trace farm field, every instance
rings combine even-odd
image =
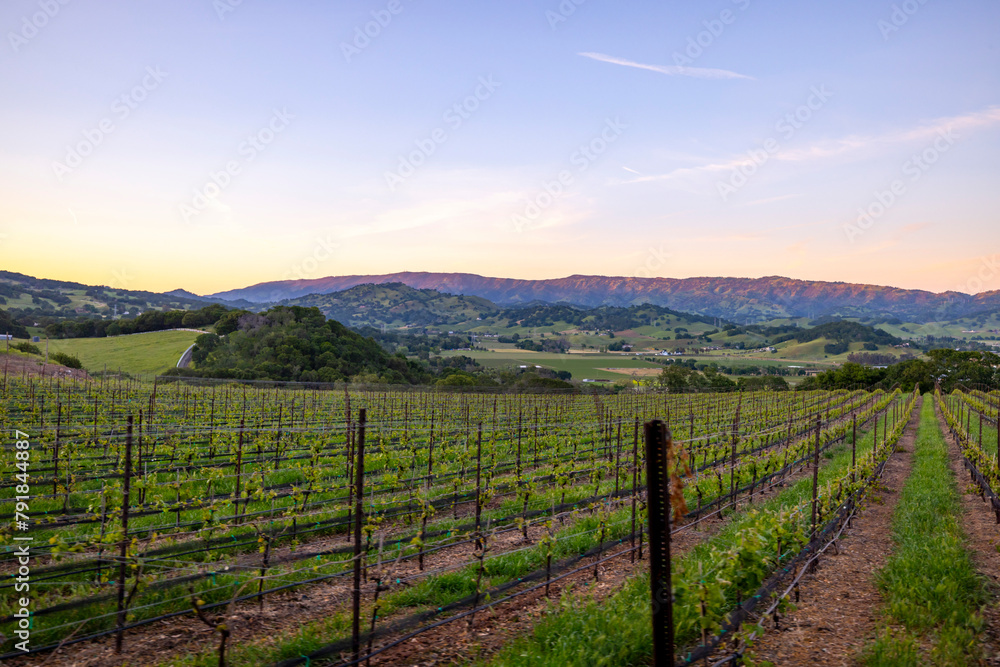
[[[638,369],[644,378],[663,369],[663,364],[644,360],[646,356],[641,351],[638,355],[607,353],[573,352],[565,354],[536,352],[514,349],[499,349],[489,352],[463,350],[442,352],[442,357],[463,355],[474,359],[483,366],[516,368],[522,365],[530,367],[536,365],[557,371],[564,370],[571,372],[574,380],[595,379],[614,381],[631,378],[628,369]],[[728,369],[752,366],[796,369],[801,368],[831,369],[835,364],[831,360],[813,361],[780,358],[780,355],[761,355],[731,351],[719,351],[668,358],[677,361],[686,361],[692,359],[699,364],[717,364],[724,374]],[[800,377],[790,376],[785,379],[794,384]],[[610,372],[609,368],[622,369],[622,372]]]
[[[42,650],[66,641],[58,658],[116,665],[143,650],[143,665],[217,665],[220,645],[231,665],[340,664],[351,654],[351,577],[359,566],[362,653],[372,632],[372,664],[398,664],[414,651],[398,639],[419,631],[421,645],[454,659],[482,649],[498,664],[585,664],[607,654],[638,664],[649,657],[648,579],[644,573],[646,505],[641,423],[666,418],[690,475],[684,477],[675,585],[686,591],[692,575],[712,583],[677,596],[678,645],[703,654],[724,648],[729,611],[842,526],[877,476],[913,412],[917,396],[897,392],[770,392],[686,395],[482,394],[302,389],[218,383],[199,386],[117,380],[81,382],[6,378],[1,421],[9,433],[19,429],[30,453],[23,479],[11,476],[0,485],[5,569],[13,568],[14,511],[25,515],[32,546],[32,594],[32,647]],[[495,636],[506,610],[545,604],[545,597],[574,599],[588,580],[607,580],[608,607],[571,606],[507,640],[482,643],[476,636]],[[604,621],[622,629],[616,645],[583,644],[578,655],[554,653],[542,638],[582,622],[599,635]],[[973,404],[988,413],[997,396],[971,393],[949,398],[968,424]],[[818,450],[816,519],[810,522],[811,469]],[[444,642],[442,632],[471,624],[482,631]],[[16,610],[6,595],[0,613],[5,635]],[[12,638],[2,649],[11,664],[35,664],[30,657],[15,658]],[[28,507],[15,503],[23,485],[30,487]],[[4,447],[12,471],[17,449],[10,441]],[[764,545],[744,541],[747,531],[766,537]],[[123,654],[115,658],[117,628],[122,628]],[[212,631],[226,617],[228,634]],[[292,626],[275,621],[289,613]]]
[[[632,359],[632,355],[591,353],[567,354],[536,352],[514,349],[488,352],[472,351],[442,352],[442,356],[466,355],[472,358],[482,365],[488,367],[517,367],[521,365],[531,366],[538,365],[557,371],[570,371],[574,380],[593,379],[620,380],[630,378],[627,374],[611,372],[603,369],[609,368],[638,369],[662,369],[661,365],[638,359]]]
[[[193,331],[171,330],[101,338],[54,339],[49,341],[49,353],[62,352],[79,358],[84,368],[93,373],[106,369],[110,371],[120,370],[134,375],[153,376],[175,366],[182,354],[195,340],[199,334]],[[44,351],[44,339],[38,346]]]

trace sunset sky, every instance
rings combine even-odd
[[[36,276],[154,291],[182,288],[204,294],[271,280],[410,271],[466,272],[513,278],[555,278],[575,274],[676,277],[773,275],[971,292],[1000,288],[1000,3],[987,0],[846,0],[835,3],[745,0],[667,2],[588,0],[387,0],[339,2],[288,0],[161,0],[113,3],[78,0],[8,0],[0,6],[0,268]]]

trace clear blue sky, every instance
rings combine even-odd
[[[181,287],[205,293],[283,278],[421,270],[532,278],[585,274],[637,276],[774,275],[968,291],[1000,289],[1000,225],[1000,4],[985,0],[811,3],[755,0],[683,2],[382,0],[361,2],[193,0],[128,3],[7,0],[0,9],[0,256],[3,268],[43,276],[157,291]]]

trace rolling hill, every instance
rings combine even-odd
[[[919,323],[951,319],[1000,310],[1000,291],[986,292],[973,296],[958,292],[939,293],[882,286],[834,282],[806,281],[773,276],[761,278],[638,278],[577,275],[559,279],[529,280],[485,277],[473,274],[450,273],[404,272],[384,275],[356,275],[305,280],[269,282],[210,295],[211,299],[242,300],[258,303],[272,303],[304,296],[342,291],[363,284],[401,283],[414,288],[485,298],[499,305],[523,304],[533,301],[578,304],[584,306],[627,306],[647,303],[664,306],[676,310],[743,322],[789,317],[864,317],[893,318]]]
[[[410,326],[441,326],[491,317],[500,309],[490,301],[480,297],[445,294],[429,289],[418,290],[400,283],[359,285],[340,292],[324,294],[312,294],[282,301],[279,305],[311,307],[317,307],[327,317],[352,327],[385,325],[393,327]]]

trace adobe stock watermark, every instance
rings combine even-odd
[[[576,9],[587,2],[587,0],[561,0],[558,5],[555,11],[549,9],[545,13],[545,17],[550,27],[553,31],[557,29],[557,26],[568,21],[571,16],[578,10]]]
[[[951,149],[959,137],[952,128],[940,131],[932,143],[921,151],[912,155],[900,166],[901,173],[906,179],[900,178],[892,180],[885,190],[876,190],[873,194],[873,199],[867,206],[859,208],[856,220],[852,223],[843,224],[843,229],[848,241],[852,243],[874,226],[875,222],[886,214],[908,191],[907,181],[911,184],[918,182],[938,161],[942,155]]]
[[[190,222],[191,218],[200,214],[226,189],[248,164],[254,161],[288,126],[295,116],[284,109],[274,109],[272,116],[266,124],[255,132],[247,136],[245,140],[238,145],[237,152],[239,158],[227,161],[223,168],[217,171],[210,172],[208,181],[203,185],[194,189],[192,198],[189,203],[180,203],[179,213],[185,222]]]
[[[142,80],[130,90],[116,98],[110,107],[111,115],[100,120],[96,126],[82,130],[83,139],[65,147],[65,155],[62,161],[54,161],[51,168],[60,182],[81,165],[104,141],[106,137],[114,132],[120,123],[126,120],[149,96],[151,92],[157,89],[168,75],[158,67],[147,66]]]
[[[688,37],[686,47],[681,51],[674,51],[672,55],[675,66],[682,67],[691,65],[712,46],[725,31],[727,27],[735,23],[738,17],[737,13],[728,8],[721,11],[717,18],[701,21],[704,29],[695,35]],[[744,11],[751,5],[751,0],[730,0],[740,11]]]
[[[716,188],[723,202],[727,202],[729,197],[746,185],[752,176],[782,149],[778,138],[773,136],[764,140],[759,147],[750,149],[747,153],[747,158],[732,170],[728,179],[717,181]],[[818,86],[812,86],[808,98],[792,112],[786,114],[774,124],[774,128],[785,142],[790,139],[833,97],[833,92],[828,89],[824,83]]]
[[[898,4],[893,4],[891,13],[888,20],[884,19],[879,19],[876,24],[882,36],[884,41],[888,41],[890,34],[897,32],[930,0],[905,0]]]
[[[450,137],[449,131],[457,131],[480,107],[482,103],[491,98],[496,91],[502,84],[494,80],[492,75],[478,77],[478,84],[472,93],[450,107],[442,114],[442,120],[449,129],[442,127],[435,128],[425,137],[414,141],[415,148],[405,155],[400,155],[396,170],[383,172],[388,189],[393,192],[409,178],[435,154],[440,146],[447,142]]]
[[[405,8],[400,0],[390,0],[383,9],[371,11],[372,20],[368,21],[362,25],[355,27],[352,39],[348,42],[342,41],[339,46],[346,62],[350,63],[354,57],[359,55],[370,46],[393,21],[395,17],[402,13]]]
[[[662,246],[655,248],[649,247],[647,251],[647,256],[642,266],[638,267],[634,273],[634,277],[643,278],[650,278],[654,277],[656,272],[666,266],[667,262],[673,255],[665,251]]]
[[[113,277],[110,286],[116,289],[129,289],[129,286],[132,284],[133,278],[128,272],[129,271],[125,266],[120,269],[112,269],[111,273]]]
[[[316,272],[322,264],[333,258],[336,251],[340,248],[340,244],[333,240],[330,233],[323,237],[316,237],[314,245],[309,254],[302,260],[294,264],[283,275],[282,280],[298,279],[303,280],[316,277]]]
[[[970,294],[975,294],[981,292],[985,286],[997,278],[1000,273],[1000,255],[994,253],[991,257],[982,257],[980,265],[975,274],[968,279],[965,283],[956,287],[954,291]]]
[[[32,610],[33,602],[29,596],[31,588],[31,570],[32,562],[31,543],[34,537],[26,534],[33,523],[30,517],[30,505],[32,498],[31,477],[30,470],[33,457],[30,436],[18,429],[14,431],[15,468],[14,483],[8,484],[16,491],[12,532],[13,549],[8,548],[17,559],[15,570],[13,560],[9,575],[14,581],[14,591],[23,595],[10,604],[17,611],[12,615],[15,620],[13,633],[21,641],[14,644],[15,649],[28,653],[33,625]]]
[[[216,13],[220,21],[224,21],[227,15],[233,12],[243,4],[243,0],[213,0],[212,6]]]
[[[20,29],[16,32],[12,31],[8,32],[8,39],[15,53],[19,52],[22,47],[26,45],[40,33],[60,12],[63,7],[69,4],[70,0],[38,0],[37,4],[40,11],[22,17]]]
[[[541,189],[534,196],[530,197],[522,212],[513,214],[511,220],[515,230],[520,233],[535,221],[564,194],[575,182],[574,172],[569,169],[563,169],[551,180],[544,180],[541,184]],[[617,116],[613,119],[606,119],[603,129],[594,137],[574,150],[569,159],[570,164],[575,167],[577,175],[583,173],[617,141],[628,127]]]

